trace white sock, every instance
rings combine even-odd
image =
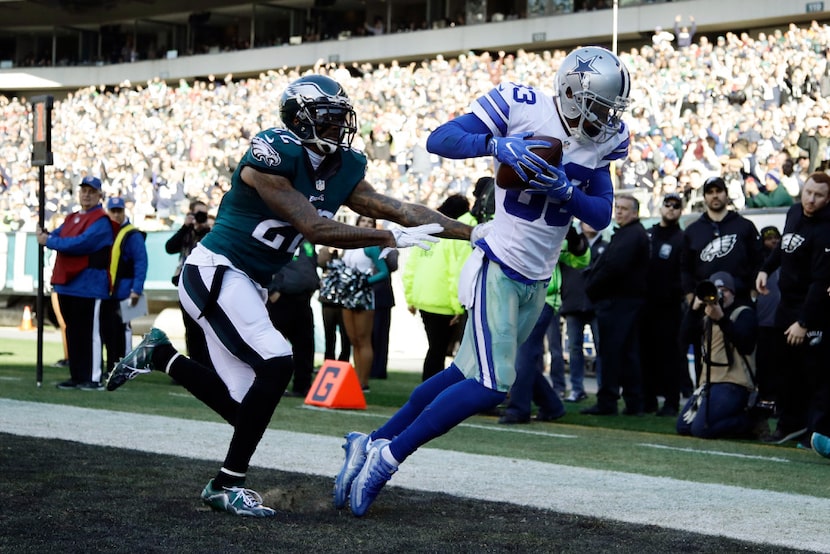
[[[180,355],[177,351],[174,355],[169,361],[166,366],[164,372],[169,375],[170,369],[172,365],[172,364]]]
[[[392,465],[397,468],[399,466],[400,462],[394,458],[394,457],[391,453],[391,448],[387,445],[382,448],[380,453],[382,458],[388,463]]]

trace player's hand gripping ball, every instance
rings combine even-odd
[[[562,157],[562,142],[558,139],[553,137],[538,135],[526,137],[525,141],[529,143],[533,142],[538,144],[534,145],[528,144],[527,148],[546,162],[551,166],[556,167],[561,163]],[[526,164],[519,162],[524,168],[527,175],[527,180],[523,179],[509,164],[503,163],[499,166],[496,176],[496,183],[503,188],[517,188],[521,189],[530,187],[529,181],[533,180],[536,175],[535,167],[530,164]],[[549,146],[543,144],[548,142]]]

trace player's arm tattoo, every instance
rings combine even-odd
[[[298,191],[294,189],[289,180],[284,177],[260,172],[250,167],[244,167],[241,175],[243,182],[256,190],[268,208],[282,220],[289,223],[307,239],[312,243],[343,248],[356,248],[375,245],[395,247],[395,240],[391,232],[385,230],[362,228],[341,223],[319,215],[316,208]]]
[[[347,206],[359,214],[365,215],[378,219],[382,219],[394,222],[406,227],[410,227],[430,223],[439,223],[444,227],[444,231],[438,235],[445,238],[461,239],[465,240],[469,239],[472,227],[419,204],[404,202],[376,192],[368,182],[364,180],[359,183],[352,193],[347,202]]]

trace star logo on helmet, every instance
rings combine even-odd
[[[599,74],[599,71],[595,69],[593,65],[596,60],[599,56],[594,56],[588,59],[583,59],[576,55],[576,65],[573,69],[569,71],[568,75],[574,74],[578,74],[582,76],[586,73]]]

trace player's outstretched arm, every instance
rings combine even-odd
[[[451,159],[462,159],[489,155],[488,148],[488,143],[492,135],[488,127],[474,114],[468,113],[442,124],[430,133],[427,140],[426,147],[429,152]]]
[[[404,202],[376,192],[366,180],[360,182],[354,190],[346,203],[348,207],[360,214],[397,223],[405,227],[413,227],[433,223],[437,223],[443,227],[443,231],[435,235],[440,237],[465,240],[469,240],[472,227],[419,204]]]
[[[241,173],[242,181],[256,190],[269,209],[283,220],[289,223],[312,243],[349,249],[370,246],[394,247],[397,243],[393,234],[387,230],[364,228],[345,224],[320,216],[315,208],[285,177],[261,172],[246,166]]]

